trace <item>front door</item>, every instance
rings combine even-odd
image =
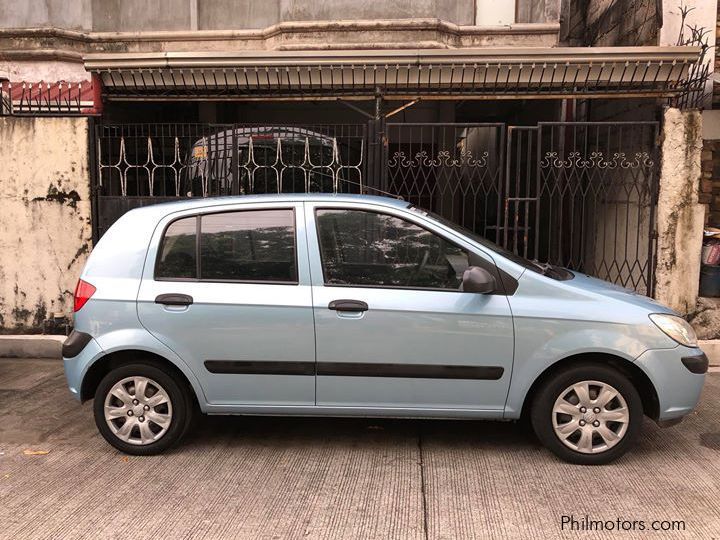
[[[138,297],[138,314],[143,325],[191,366],[200,381],[209,403],[216,406],[261,405],[315,405],[315,350],[310,281],[304,228],[303,205],[298,203],[258,205],[244,209],[241,205],[221,211],[183,216],[167,224],[163,236],[150,251],[147,261],[154,261],[157,250],[157,264],[147,266]]]
[[[316,332],[317,378],[317,405],[336,407],[415,409],[463,409],[502,412],[507,395],[513,358],[513,325],[508,300],[504,294],[479,294],[460,292],[461,279],[471,256],[495,268],[487,255],[471,250],[472,246],[458,237],[452,236],[423,217],[402,209],[369,209],[361,205],[307,204],[306,210]]]

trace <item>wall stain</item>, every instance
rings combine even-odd
[[[21,295],[24,299],[25,298],[27,297],[27,294],[23,291],[20,290],[18,285],[16,283],[13,289],[15,296]]]
[[[86,243],[79,248],[74,256],[67,266],[67,269],[70,270],[70,269],[75,262],[83,255],[88,253],[89,251],[89,245]]]
[[[33,198],[32,201],[51,201],[63,203],[73,208],[77,208],[77,202],[82,199],[76,190],[71,190],[68,192],[60,190],[50,183],[46,196]],[[61,181],[59,181],[60,185]]]
[[[47,310],[46,303],[39,299],[35,306],[35,311],[32,324],[35,327],[42,327],[44,322],[47,318]]]
[[[28,318],[33,314],[25,308],[17,307],[17,306],[13,308],[12,313],[15,319],[20,321],[27,322]]]

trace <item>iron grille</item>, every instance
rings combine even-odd
[[[535,219],[537,231],[533,238],[536,257],[555,264],[581,270],[589,274],[649,294],[653,292],[653,275],[655,251],[655,209],[657,194],[657,154],[658,124],[654,122],[632,122],[590,123],[541,123],[538,128],[538,160],[536,192],[538,210]]]
[[[527,258],[579,270],[645,293],[652,294],[655,250],[655,208],[657,193],[657,122],[611,123],[542,123],[535,126],[508,126],[498,123],[408,124],[372,122],[365,124],[286,126],[211,124],[99,125],[96,132],[96,239],[126,210],[139,206],[189,197],[298,192],[385,193],[397,196],[442,215]]]
[[[501,213],[501,186],[505,131],[504,124],[490,123],[438,124],[391,124],[387,124],[388,142],[387,176],[385,189],[419,206],[435,212],[474,231],[491,240],[498,241],[498,226]]]
[[[96,194],[99,212],[98,237],[123,213],[134,207],[182,198],[271,193],[312,192],[360,192],[365,188],[366,170],[366,125],[344,124],[311,126],[230,124],[125,124],[121,125],[99,125],[96,130],[97,178]]]
[[[581,271],[648,294],[652,294],[655,247],[655,209],[657,189],[657,158],[655,148],[658,126],[656,122],[610,123],[577,122],[573,123],[542,123],[535,126],[506,126],[499,124],[388,124],[387,190],[460,224],[527,258]]]

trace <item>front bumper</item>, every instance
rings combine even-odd
[[[705,372],[707,368],[707,359],[701,349],[679,346],[673,349],[649,350],[638,357],[635,363],[648,375],[657,393],[659,408],[658,422],[667,425],[673,420],[679,419],[688,414],[697,406],[705,379]],[[700,373],[691,371],[691,367],[696,371],[704,371]],[[705,364],[705,371],[701,369]]]
[[[95,339],[91,338],[84,346],[81,351],[71,358],[63,357],[64,370],[68,386],[70,391],[77,400],[81,401],[81,388],[83,379],[88,368],[97,357],[103,353],[102,349]]]

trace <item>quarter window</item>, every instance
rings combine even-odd
[[[331,285],[422,288],[459,290],[464,272],[469,266],[468,252],[418,225],[394,216],[366,211],[342,209],[323,209],[316,212],[325,283]]]
[[[197,279],[209,281],[273,282],[286,283],[297,283],[294,213],[291,209],[254,210],[220,213],[180,219],[174,222],[168,227],[164,236],[156,269],[156,277],[162,279]],[[198,225],[200,232],[199,242],[197,236]]]
[[[156,269],[156,277],[163,278],[180,278],[185,279],[197,277],[197,244],[197,220],[195,216],[174,221],[167,229],[164,236]]]

